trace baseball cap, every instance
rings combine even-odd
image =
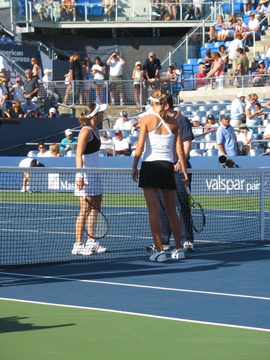
[[[115,135],[119,135],[123,133],[122,132],[121,130],[117,130],[115,133]]]
[[[150,53],[149,51],[149,57],[151,57],[155,56],[155,54],[152,50]]]
[[[32,98],[31,95],[26,95],[25,99],[31,99]]]
[[[200,123],[200,117],[198,116],[194,116],[192,119],[193,123],[195,121],[199,121]]]
[[[47,72],[52,72],[52,70],[47,68],[44,70],[44,74],[49,73]]]
[[[49,109],[49,114],[50,112],[56,114],[56,109],[52,107],[52,108]]]
[[[16,77],[15,80],[16,81],[14,82],[21,81],[21,78],[20,77]]]
[[[246,97],[246,94],[242,92],[240,92],[237,94],[237,98],[244,97]]]
[[[66,129],[65,131],[65,135],[71,135],[74,133],[70,130],[72,129]]]
[[[220,116],[220,120],[225,119],[226,120],[230,120],[230,116],[225,114],[221,114]]]
[[[258,64],[263,63],[264,65],[264,61],[262,60],[261,59],[258,63]]]
[[[109,136],[108,135],[106,131],[102,131],[100,134],[100,136],[107,137],[105,136]]]
[[[139,61],[138,60],[135,64],[135,66],[140,65],[141,65],[141,62]]]
[[[241,129],[242,127],[242,129],[245,128],[248,130],[249,130],[248,126],[245,124],[241,124],[239,128]]]
[[[121,111],[120,114],[120,116],[127,117],[127,115],[128,115],[126,111]]]
[[[214,120],[215,120],[215,117],[211,114],[210,113],[207,117],[207,119]]]

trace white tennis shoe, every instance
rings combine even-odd
[[[193,243],[189,241],[185,241],[183,247],[184,252],[194,252],[194,247]]]
[[[100,245],[99,242],[98,242],[94,240],[88,240],[86,243],[84,251],[84,255],[91,255],[93,253],[103,253],[107,251],[107,248]]]
[[[181,249],[174,249],[171,253],[171,258],[175,260],[185,259],[183,258],[185,258],[185,254],[183,250]]]
[[[150,261],[164,262],[168,260],[167,259],[166,255],[164,251],[159,252],[155,251],[150,257]]]
[[[75,255],[84,255],[84,244],[81,242],[75,242],[75,243],[72,250],[72,254]]]

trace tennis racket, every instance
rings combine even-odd
[[[189,203],[190,208],[191,212],[192,225],[194,229],[197,233],[200,233],[203,229],[205,225],[206,221],[204,212],[202,207],[191,195],[190,190],[188,186],[186,186],[186,191],[188,195]]]
[[[93,205],[87,198],[88,197],[84,197],[85,201],[86,208],[83,221],[84,226],[84,230],[89,237],[93,239],[100,239],[104,237],[105,237],[108,232],[108,222],[104,214]]]

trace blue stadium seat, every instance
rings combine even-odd
[[[102,16],[102,21],[103,19],[104,6],[103,8],[102,6],[102,1],[100,0],[91,0],[90,3],[90,16],[93,17],[98,16]]]
[[[75,3],[77,15],[80,16],[85,17],[85,4],[87,5],[86,10],[86,15],[89,16],[90,16],[90,4],[89,0],[76,0]]]
[[[234,13],[237,14],[242,13],[243,11],[243,0],[234,0]]]
[[[225,2],[227,3],[223,3],[221,7],[222,7],[222,10],[223,14],[231,14],[231,12],[232,4],[229,2]]]

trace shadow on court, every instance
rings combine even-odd
[[[14,317],[0,318],[0,334],[3,333],[19,332],[24,331],[28,331],[39,330],[57,328],[71,326],[77,325],[75,324],[67,324],[51,326],[34,326],[33,324],[29,323],[22,323],[21,320],[30,319],[26,317],[12,316]]]
[[[188,254],[185,260],[178,262],[168,259],[167,263],[151,263],[147,258],[118,260],[70,264],[52,266],[32,267],[16,269],[3,269],[0,276],[2,287],[48,283],[52,283],[73,280],[110,280],[120,278],[131,278],[136,276],[169,275],[178,274],[185,275],[197,272],[201,273],[214,271],[220,269],[236,268],[245,263],[252,262],[258,262],[270,259],[270,247],[265,247],[257,248],[253,247],[248,249],[210,253],[200,253]],[[30,278],[17,276],[18,271],[22,276],[27,274]],[[30,276],[39,276],[43,278],[34,278]],[[4,273],[9,273],[7,278]],[[50,276],[55,277],[57,278],[50,278]]]

